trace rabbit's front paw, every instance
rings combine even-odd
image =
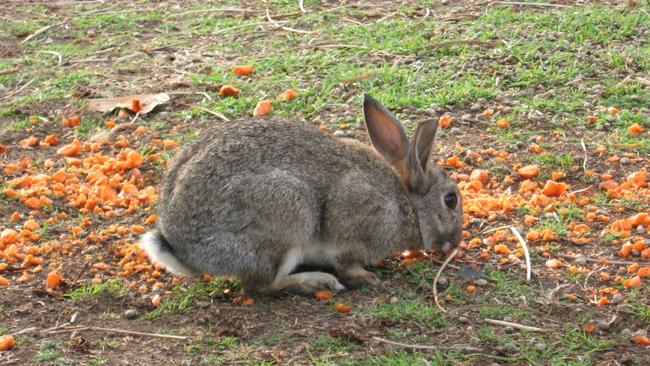
[[[355,265],[355,266],[345,269],[341,275],[342,279],[346,285],[352,288],[357,288],[361,287],[365,285],[378,285],[381,281],[377,275],[365,269],[359,265]]]

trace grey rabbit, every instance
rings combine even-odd
[[[142,239],[142,246],[152,260],[163,264],[174,273],[185,275],[211,274],[237,276],[246,291],[277,293],[286,292],[308,294],[322,289],[337,290],[380,282],[375,274],[363,268],[376,264],[390,254],[408,249],[431,248],[447,250],[457,246],[462,239],[463,219],[461,197],[456,184],[441,170],[428,162],[438,125],[436,121],[421,122],[410,144],[402,126],[388,110],[367,94],[363,102],[365,122],[373,148],[353,139],[337,139],[307,124],[276,117],[252,118],[229,122],[219,121],[181,149],[163,181],[159,209],[158,230],[146,233]],[[330,268],[334,274],[317,270],[294,273],[299,266],[313,268]]]

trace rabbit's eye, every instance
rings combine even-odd
[[[454,209],[456,208],[457,202],[457,197],[455,193],[448,193],[444,198],[444,202],[447,207],[453,210]]]

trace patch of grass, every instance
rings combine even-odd
[[[357,345],[345,339],[338,337],[332,337],[328,335],[321,335],[315,340],[313,344],[314,350],[318,351],[318,352],[331,354],[334,353],[346,353],[353,352],[357,347]]]
[[[156,309],[145,314],[145,319],[150,320],[154,320],[164,314],[169,314],[185,312],[191,309],[193,301],[198,300],[222,297],[225,289],[237,289],[238,283],[224,279],[216,278],[210,282],[199,282],[187,287],[183,286],[177,286],[172,291],[172,295],[165,298],[160,306]]]
[[[0,327],[0,334],[3,334],[8,332],[8,328],[2,327]]]
[[[487,271],[486,275],[489,281],[495,285],[495,294],[510,297],[518,297],[522,295],[528,296],[531,294],[532,290],[526,281],[518,277],[514,279],[508,277],[506,273],[498,270]]]
[[[12,131],[19,131],[32,127],[31,123],[30,122],[30,118],[22,118],[24,119],[17,120],[10,125],[9,129]]]
[[[374,309],[369,309],[367,314],[372,317],[391,320],[399,322],[408,321],[414,321],[423,326],[431,328],[440,328],[448,326],[448,323],[437,308],[425,304],[419,299],[403,300],[393,303],[387,303],[377,304]]]
[[[47,361],[56,361],[60,356],[56,350],[62,348],[63,344],[61,341],[53,341],[45,340],[41,345],[38,352],[34,356],[35,360],[40,363]]]
[[[109,361],[108,360],[100,356],[93,356],[89,361],[89,365],[94,366],[100,366],[105,364]]]
[[[483,305],[479,311],[480,316],[483,318],[489,318],[498,320],[502,319],[506,316],[510,316],[517,319],[532,317],[533,313],[532,312],[524,308],[505,305],[500,305],[496,306],[492,305]]]
[[[124,298],[128,293],[129,289],[127,284],[123,281],[119,279],[110,279],[100,284],[84,285],[68,293],[64,294],[64,297],[76,301],[89,297],[100,296],[98,295],[106,294],[114,298]]]

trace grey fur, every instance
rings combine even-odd
[[[365,283],[377,283],[376,276],[362,268],[377,263],[390,254],[408,249],[425,248],[455,247],[462,239],[462,205],[456,184],[443,172],[428,162],[437,124],[428,120],[419,127],[413,143],[409,144],[401,126],[390,113],[372,98],[366,97],[363,103],[368,129],[378,131],[371,136],[372,143],[385,158],[359,143],[346,143],[305,124],[276,117],[255,118],[229,122],[218,121],[178,153],[162,184],[158,225],[159,235],[149,235],[145,248],[153,259],[171,255],[189,272],[238,276],[247,290],[310,292],[320,288],[341,289],[336,277],[350,286],[355,287]],[[306,272],[296,276],[289,274],[300,264],[332,267],[337,277],[318,272]],[[454,210],[445,206],[444,196],[450,192],[459,198]],[[393,123],[391,133],[378,129]],[[384,119],[379,125],[371,119]]]

